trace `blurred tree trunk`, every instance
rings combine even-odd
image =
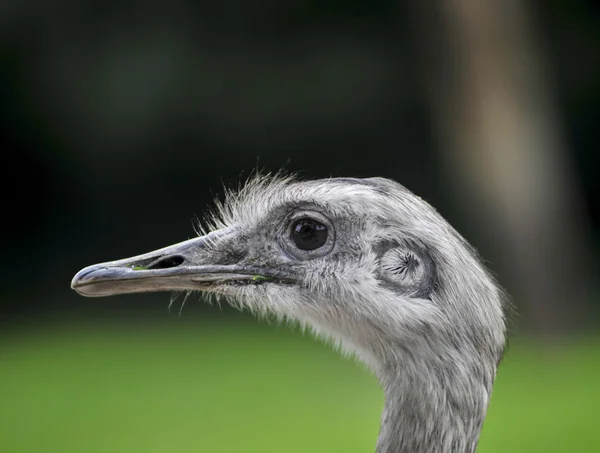
[[[445,171],[473,223],[484,227],[484,238],[494,242],[504,273],[512,281],[513,297],[528,321],[540,333],[556,333],[578,324],[583,314],[590,287],[589,231],[575,174],[564,144],[559,119],[553,102],[550,75],[527,3],[519,0],[456,0],[433,2],[412,1],[417,33],[424,52],[434,125],[439,137]]]

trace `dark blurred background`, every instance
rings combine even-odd
[[[584,338],[595,345],[600,299],[597,282],[600,221],[599,141],[600,89],[600,8],[592,1],[465,0],[453,2],[369,0],[274,1],[270,0],[209,2],[184,0],[132,2],[53,0],[4,0],[0,5],[0,138],[2,169],[4,259],[1,264],[0,324],[6,350],[17,351],[23,341],[44,344],[46,328],[55,333],[92,325],[98,342],[115,340],[98,325],[151,325],[145,337],[156,339],[156,329],[194,329],[194,323],[214,320],[216,338],[242,323],[251,339],[258,335],[245,315],[207,305],[192,296],[178,317],[179,304],[169,313],[169,294],[83,299],[69,289],[70,278],[83,266],[152,250],[193,236],[193,218],[200,217],[223,192],[223,185],[234,188],[254,170],[298,172],[302,178],[337,176],[383,176],[397,180],[435,206],[475,246],[512,296],[519,315],[518,335],[548,344],[563,338]],[[30,360],[28,371],[15,371],[13,395],[19,395],[26,375],[44,374],[52,362]],[[6,412],[13,433],[7,451],[36,451],[19,443],[14,433],[26,428]],[[67,344],[80,341],[81,332],[64,337]],[[367,446],[374,444],[375,428],[365,434]],[[597,360],[600,348],[592,348],[587,362]],[[71,397],[67,387],[59,400]],[[56,345],[57,357],[66,346]],[[18,411],[22,398],[9,411]]]

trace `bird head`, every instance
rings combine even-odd
[[[374,367],[380,367],[402,350],[411,350],[410,345],[422,348],[433,342],[440,349],[439,339],[445,348],[473,348],[499,357],[504,345],[504,318],[502,310],[502,293],[468,244],[431,206],[396,182],[381,178],[359,179],[341,178],[307,181],[276,177],[256,177],[237,192],[228,193],[209,221],[210,226],[198,237],[145,254],[86,267],[74,276],[71,287],[84,296],[105,296],[125,293],[167,291],[201,291],[223,296],[234,305],[261,314],[270,314],[297,321],[333,339]]]

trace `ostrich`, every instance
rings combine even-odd
[[[270,314],[309,326],[316,334],[330,338],[365,362],[378,378],[386,397],[376,449],[378,453],[474,453],[489,402],[497,367],[505,348],[506,324],[503,293],[468,243],[427,203],[396,182],[382,178],[335,178],[300,182],[292,177],[262,177],[257,177],[235,193],[229,193],[209,220],[210,228],[198,237],[136,257],[93,265],[79,271],[70,286],[83,296],[104,296],[127,293],[180,290],[201,291],[221,295],[237,307]]]

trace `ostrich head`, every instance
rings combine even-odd
[[[197,238],[131,258],[89,266],[75,275],[71,287],[84,296],[103,296],[126,293],[177,290],[197,290],[224,295],[236,306],[295,320],[312,328],[315,332],[333,339],[344,349],[353,352],[376,373],[387,397],[376,451],[381,453],[404,452],[469,453],[475,451],[497,369],[505,344],[505,322],[502,293],[471,247],[431,206],[399,184],[383,178],[358,179],[342,178],[299,182],[291,178],[257,178],[237,192],[229,194],[212,221],[211,231]]]

